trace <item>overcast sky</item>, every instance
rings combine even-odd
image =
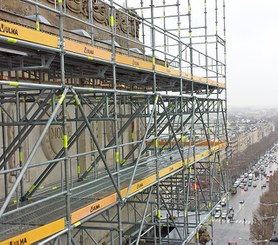
[[[227,30],[227,72],[228,94],[228,103],[230,107],[237,106],[274,106],[278,107],[278,20],[278,0],[226,0]]]
[[[229,107],[248,106],[265,107],[278,106],[278,73],[278,43],[278,0],[225,0],[226,6],[227,57],[227,67],[228,103]],[[197,5],[197,8],[192,7],[192,16],[201,22],[203,19],[203,11],[204,0],[191,0],[191,5]],[[215,0],[207,0],[208,13],[214,15]],[[187,10],[187,1],[180,0],[181,7],[180,8],[182,12]],[[135,1],[129,0],[130,5],[140,5],[140,1]],[[208,23],[209,28],[214,28],[214,19],[210,19],[213,21]],[[222,8],[223,0],[218,0],[218,9]],[[155,5],[161,5],[162,0],[153,0]],[[222,16],[219,16],[219,24],[223,23]],[[176,25],[176,22],[169,21],[170,25]],[[155,9],[155,14],[162,10]],[[224,28],[219,26],[219,30]],[[144,1],[149,3],[149,0]],[[122,2],[125,0],[118,0]],[[222,12],[222,9],[218,12]]]

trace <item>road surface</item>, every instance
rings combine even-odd
[[[214,219],[213,240],[213,245],[223,245],[228,244],[228,241],[237,241],[237,245],[250,245],[251,241],[249,240],[250,236],[250,232],[249,227],[252,222],[253,211],[255,211],[259,204],[259,199],[262,193],[268,189],[268,182],[267,187],[262,189],[261,186],[266,182],[266,178],[260,175],[257,181],[257,187],[248,187],[248,190],[246,191],[238,187],[237,189],[238,191],[236,195],[232,196],[228,205],[234,207],[234,222],[230,223],[229,220],[221,219]],[[266,173],[269,175],[271,169],[273,171],[277,169],[278,164],[274,163],[269,165],[266,169]],[[244,200],[243,204],[239,203]]]

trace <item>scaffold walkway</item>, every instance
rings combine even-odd
[[[133,75],[154,72],[160,77],[161,83],[165,83],[169,78],[176,79],[182,79],[186,82],[192,82],[196,83],[196,91],[200,86],[200,89],[207,89],[207,87],[225,89],[225,84],[217,82],[213,80],[191,75],[184,72],[180,72],[179,70],[163,66],[155,63],[155,58],[149,61],[122,54],[116,54],[114,61],[120,75],[128,74],[128,71],[131,71]],[[0,21],[1,26],[4,31],[0,33],[0,42],[14,48],[24,49],[23,47],[43,50],[47,52],[53,52],[58,53],[60,52],[59,37],[47,33],[41,32],[16,24],[8,23],[10,22]],[[80,59],[93,64],[112,64],[112,55],[111,51],[107,50],[69,39],[65,39],[63,49],[65,53],[65,60],[67,64],[67,57]],[[163,85],[158,84],[159,91],[163,89]],[[25,61],[28,65],[28,56]],[[106,72],[109,73],[109,68]],[[148,87],[148,84],[143,85]],[[33,62],[31,59],[29,62]],[[55,60],[51,61],[55,63]]]
[[[25,240],[30,244],[41,240],[54,234],[65,230],[65,206],[64,197],[59,196],[49,200],[40,202],[34,197],[34,206],[31,201],[25,203],[13,212],[12,206],[5,216],[1,218],[0,239],[2,241],[0,244],[13,244],[18,241]],[[194,158],[191,153],[189,159],[182,163],[181,159],[177,158],[177,152],[172,153],[172,160],[169,160],[169,155],[160,157],[159,172],[157,177],[155,166],[155,161],[150,159],[145,162],[141,162],[135,174],[134,182],[131,186],[128,196],[126,196],[127,190],[127,180],[131,178],[134,166],[127,167],[121,170],[121,193],[122,197],[127,199],[134,195],[134,193],[142,191],[150,186],[154,185],[163,179],[168,177],[181,170],[183,166],[192,164],[207,157],[211,154],[224,148],[224,143],[213,147],[209,152],[208,147],[196,147],[196,155]],[[108,176],[104,175],[103,177],[95,180],[88,180],[84,183],[76,182],[73,186],[71,192],[71,209],[72,210],[71,216],[72,226],[77,227],[83,219],[92,218],[95,213],[103,211],[103,209],[116,205],[118,201],[116,192],[113,192],[113,186]],[[51,194],[46,193],[43,195],[50,196],[55,195],[52,190]],[[185,154],[187,156],[188,150],[187,148]]]
[[[227,182],[223,167],[228,142],[227,133],[225,0],[212,1],[213,9],[203,0],[202,7],[191,1],[173,3],[169,0],[160,1],[154,0],[128,1],[123,6],[116,0],[103,1],[99,0],[78,1],[58,0],[15,0],[13,4],[0,0],[0,146],[1,150],[0,159],[0,245],[37,244],[108,244],[139,244],[141,239],[161,245],[186,243],[193,239],[198,243],[200,227],[209,221],[213,209],[222,197],[227,195]],[[195,23],[194,14],[203,16],[203,24]],[[223,24],[219,21],[220,11]],[[195,217],[189,219],[188,213]]]

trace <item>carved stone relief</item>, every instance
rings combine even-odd
[[[136,18],[131,18],[130,16],[129,20],[131,28],[130,32],[133,36],[134,37],[138,38],[139,36],[139,26],[141,22],[138,19],[140,18],[137,14],[136,12],[131,10],[130,12],[129,10],[129,13],[130,15],[135,17]]]
[[[135,18],[139,19],[140,18],[135,11],[130,10],[128,14],[132,16],[128,16],[122,12],[116,11],[116,31],[125,34],[129,33],[130,36],[138,38],[139,34],[139,29],[140,21],[136,20]],[[105,26],[109,26],[109,7],[107,4],[101,3],[96,0],[93,0],[92,4],[93,8],[93,18],[97,23]],[[89,17],[88,4],[88,0],[66,0],[65,5],[68,11],[78,15],[82,15],[83,17],[88,18]],[[55,0],[46,0],[54,5]]]
[[[59,151],[63,148],[63,137],[64,137],[63,133],[63,129],[61,125],[51,125],[48,130],[42,142],[42,149],[47,159],[50,160],[54,159]],[[67,126],[68,136],[68,140],[72,134],[73,128],[72,130],[72,126],[70,122],[68,122]],[[57,118],[61,119],[62,117],[61,112],[60,112],[57,117]],[[45,126],[43,124],[40,129],[41,129],[41,133],[42,132]],[[67,112],[67,118],[69,118],[69,114]]]
[[[109,21],[108,20],[108,14],[109,10],[107,5],[102,4],[98,3],[94,3],[93,8],[93,17],[95,21],[103,25],[108,26]]]

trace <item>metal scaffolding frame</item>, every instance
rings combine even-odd
[[[17,0],[18,4],[23,4],[33,12],[34,20],[27,20],[18,14],[15,21],[13,12],[1,5],[0,29],[0,107],[1,111],[0,128],[0,143],[3,150],[0,157],[0,178],[2,189],[0,204],[0,244],[22,242],[30,243],[73,244],[139,244],[144,241],[154,244],[186,244],[191,241],[199,242],[199,229],[204,225],[212,224],[212,212],[221,199],[227,195],[227,176],[221,171],[227,145],[226,57],[225,0],[175,1],[142,0],[137,3],[126,0],[123,7],[116,1],[87,0],[82,10],[86,12],[85,18],[80,18],[68,9],[68,0]],[[106,9],[107,25],[100,25],[95,22],[95,9]],[[40,18],[47,10],[58,24],[44,24]],[[82,35],[67,29],[68,22],[83,29]],[[53,153],[43,156],[42,145],[51,145]],[[103,34],[108,40],[99,40],[98,32]],[[119,24],[123,24],[124,29],[119,30]],[[49,143],[52,136],[57,140]],[[22,23],[16,21],[22,18]]]

